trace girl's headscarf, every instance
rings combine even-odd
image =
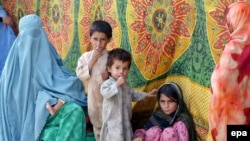
[[[189,140],[192,141],[196,141],[197,139],[196,135],[197,136],[195,128],[195,124],[193,120],[192,116],[189,111],[183,99],[183,97],[182,92],[180,88],[176,83],[171,82],[163,85],[159,88],[157,96],[157,101],[159,102],[161,93],[167,96],[168,96],[167,93],[168,91],[172,91],[176,96],[172,98],[177,98],[178,107],[177,107],[176,111],[169,115],[165,114],[161,109],[154,112],[150,119],[146,124],[144,127],[146,128],[144,129],[148,129],[154,126],[158,126],[162,128],[163,129],[167,127],[172,126],[176,121],[180,121],[184,122],[188,130],[189,134]]]

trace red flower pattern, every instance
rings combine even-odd
[[[131,33],[137,35],[136,47],[134,47],[134,55],[144,55],[144,58],[139,56],[139,59],[134,61],[139,64],[142,60],[145,61],[144,69],[140,71],[151,71],[148,73],[152,76],[146,75],[146,77],[151,78],[162,73],[166,72],[170,67],[172,63],[175,58],[177,47],[179,37],[180,38],[190,38],[191,32],[189,24],[188,26],[187,18],[191,12],[192,8],[191,4],[184,0],[166,1],[161,0],[159,1],[135,0],[132,0],[131,3],[135,13],[134,19],[130,26],[131,30],[137,33]],[[161,70],[161,72],[158,71],[159,67],[164,67],[161,64],[165,65],[165,69]]]
[[[83,1],[81,6],[83,6],[83,12],[84,14],[80,20],[80,28],[83,28],[83,43],[82,47],[87,47],[82,52],[91,50],[91,46],[89,36],[89,31],[91,23],[96,20],[104,20],[110,23],[111,26],[114,32],[118,27],[118,24],[117,19],[115,19],[114,15],[110,14],[112,13],[114,2],[113,0],[104,0],[102,3],[96,0],[81,0]],[[115,38],[117,39],[118,37],[114,37],[108,45],[108,48],[113,48],[117,47],[117,44],[114,39]]]
[[[43,25],[49,39],[55,47],[59,54],[63,57],[67,54],[67,52],[69,49],[71,42],[69,42],[73,40],[73,30],[73,21],[72,17],[74,17],[71,8],[73,1],[65,0],[45,0],[41,5],[41,17],[43,21]]]
[[[218,62],[220,56],[222,52],[225,47],[225,45],[229,40],[229,33],[227,29],[225,20],[224,15],[226,7],[232,3],[238,1],[248,1],[246,0],[217,0],[218,4],[216,4],[216,7],[208,13],[215,22],[216,23],[216,27],[218,30],[218,34],[217,32],[215,36],[209,36],[211,42],[212,40],[211,38],[215,38],[214,40],[215,41],[210,43],[212,48],[212,53],[218,55],[215,55],[215,62]],[[208,29],[208,33],[209,31],[210,33],[214,29]]]
[[[9,16],[14,20],[15,24],[15,29],[14,29],[18,34],[18,27],[19,21],[21,18],[22,17],[28,14],[35,13],[36,6],[37,2],[34,0],[35,1],[27,0],[3,0],[3,3],[8,3],[4,5],[4,7],[6,10]]]

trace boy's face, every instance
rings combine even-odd
[[[94,32],[90,38],[91,46],[92,44],[93,49],[98,49],[98,48],[102,50],[102,51],[106,49],[106,47],[110,40],[106,35],[105,33],[99,32],[95,31],[97,32]]]
[[[118,60],[116,59],[111,67],[108,67],[108,71],[115,80],[116,78],[116,80],[121,76],[125,78],[127,78],[129,70],[129,62],[124,62],[120,60]]]

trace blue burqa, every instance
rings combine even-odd
[[[42,23],[39,17],[34,14],[33,14],[22,17],[19,23],[19,34],[13,44],[6,60],[5,66],[2,72],[2,76],[0,82],[0,141],[35,141],[39,140],[39,136],[49,114],[45,107],[45,106],[48,101],[52,105],[56,103],[58,99],[61,99],[68,102],[74,102],[82,106],[87,106],[87,101],[83,86],[81,81],[64,66],[61,59],[52,45],[49,41],[43,28],[42,27]]]
[[[1,73],[5,63],[5,61],[11,46],[16,37],[14,32],[10,26],[8,25],[4,25],[3,22],[0,21],[0,75],[1,77]],[[1,5],[0,7],[0,17],[2,17],[2,18],[7,16],[7,15],[5,11]]]

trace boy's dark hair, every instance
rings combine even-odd
[[[114,49],[110,51],[109,50],[107,62],[107,67],[111,67],[113,65],[114,61],[115,60],[119,60],[123,62],[129,62],[129,67],[130,69],[131,61],[131,54],[127,51],[121,48],[116,48]]]
[[[94,21],[91,26],[90,29],[90,35],[91,37],[93,33],[96,32],[100,32],[106,34],[106,36],[110,39],[112,36],[112,29],[111,25],[107,22],[102,20],[96,20],[98,21]]]

